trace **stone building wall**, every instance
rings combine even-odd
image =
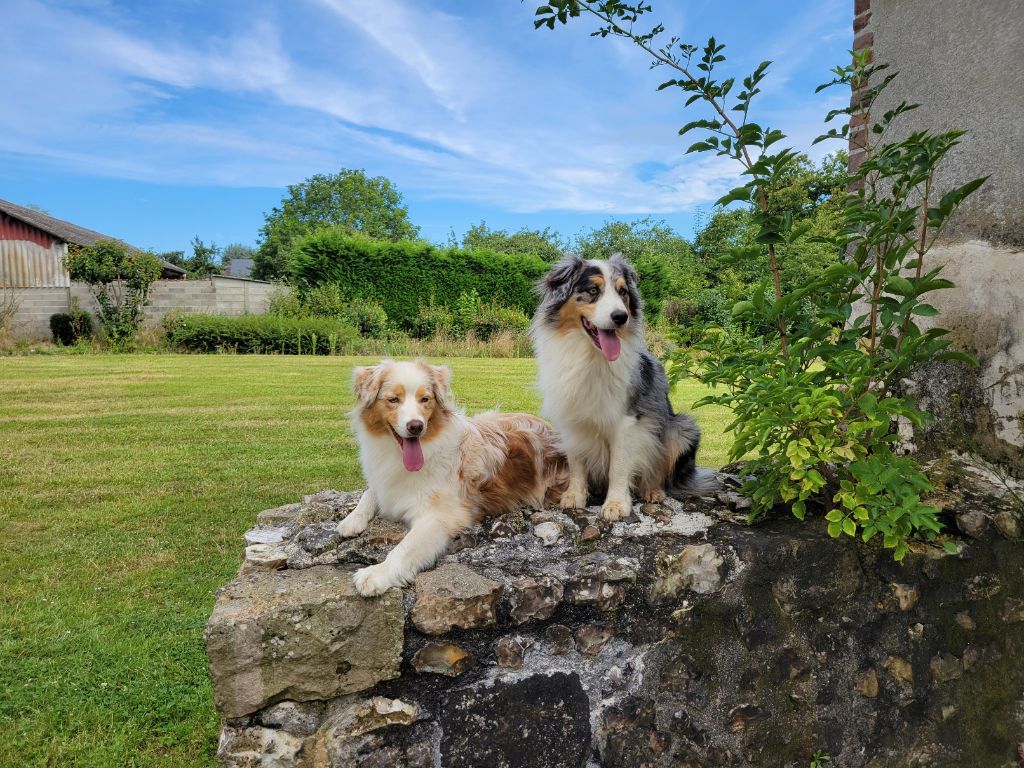
[[[930,267],[941,263],[956,286],[929,299],[943,314],[934,321],[951,331],[955,346],[979,357],[979,369],[944,365],[923,373],[910,385],[939,417],[938,428],[945,437],[967,437],[972,447],[1024,470],[1024,159],[1024,0],[992,0],[967,4],[954,0],[854,0],[855,49],[871,48],[876,62],[887,63],[898,76],[874,106],[876,116],[903,101],[922,105],[902,117],[886,140],[898,140],[912,131],[968,131],[940,168],[937,179],[938,195],[981,175],[990,178],[955,214],[940,243],[929,253]],[[858,167],[864,156],[851,148],[851,167]],[[854,124],[852,134],[868,129]]]

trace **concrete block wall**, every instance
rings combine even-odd
[[[69,303],[69,289],[65,287],[49,287],[45,288],[26,288],[4,289],[5,293],[14,295],[18,308],[14,315],[12,331],[16,338],[35,339],[43,339],[50,338],[49,320],[52,314],[66,311]]]
[[[225,315],[264,314],[268,311],[271,297],[283,288],[272,284],[224,276],[215,276],[197,280],[158,280],[150,291],[150,301],[145,310],[145,325],[156,325],[171,311],[193,314],[218,314]],[[36,288],[14,289],[20,307],[14,318],[14,333],[18,338],[41,340],[50,339],[49,319],[52,314],[69,311],[72,300],[77,300],[79,308],[95,313],[98,307],[86,284],[73,282],[70,288]]]

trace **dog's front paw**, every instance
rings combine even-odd
[[[605,520],[611,522],[618,521],[628,516],[631,511],[631,506],[628,501],[624,501],[615,499],[607,499],[601,509],[601,517]]]
[[[586,507],[587,498],[586,497],[586,491],[582,492],[571,489],[567,489],[562,495],[559,502],[562,509],[582,509]]]
[[[366,597],[372,597],[382,594],[392,587],[402,585],[401,580],[395,577],[383,563],[371,566],[365,567],[355,572],[353,578],[354,586],[359,594]]]
[[[349,538],[359,535],[366,529],[368,522],[353,513],[351,513],[339,523],[337,530],[342,537]]]
[[[642,498],[645,503],[658,504],[664,503],[668,497],[662,488],[658,488],[645,492],[642,496]]]

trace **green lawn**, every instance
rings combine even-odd
[[[348,489],[361,485],[355,446],[342,413],[350,406],[350,368],[369,359],[254,356],[93,356],[0,357],[0,766],[212,766],[218,726],[207,678],[202,632],[216,589],[230,579],[240,563],[243,534],[261,509],[283,504],[325,487]],[[537,411],[533,359],[453,359],[454,390],[469,413],[489,408]],[[705,408],[697,414],[706,434],[701,464],[718,465],[725,461],[724,412]],[[704,393],[700,385],[685,383],[673,398],[683,408]]]

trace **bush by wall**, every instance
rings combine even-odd
[[[308,317],[309,313],[300,296],[294,291],[287,289],[277,289],[270,298],[267,312],[271,315],[294,318]]]
[[[334,354],[349,352],[359,341],[358,331],[337,319],[323,318],[292,318],[267,315],[261,316],[245,315],[241,316],[185,315],[170,318],[165,324],[168,342],[175,349],[193,352],[222,352],[280,354]]]
[[[529,326],[530,318],[521,310],[509,307],[504,307],[494,303],[483,305],[471,324],[470,329],[480,341],[488,341],[503,332],[509,332],[515,334],[523,334]]]
[[[325,283],[308,290],[303,296],[294,291],[276,294],[271,300],[268,314],[289,318],[326,318],[342,322],[356,329],[362,336],[372,338],[382,338],[386,336],[390,328],[386,311],[377,301],[362,297],[346,298],[337,284]]]
[[[415,329],[423,296],[431,296],[437,305],[456,310],[460,296],[475,290],[481,299],[516,308],[530,315],[538,302],[532,288],[549,267],[538,256],[503,254],[483,249],[440,248],[429,243],[406,241],[399,242],[377,241],[356,237],[336,229],[322,229],[294,243],[290,268],[292,276],[300,286],[313,286],[325,283],[337,284],[347,299],[366,298],[379,302],[392,322],[409,329]]]
[[[89,339],[93,334],[92,316],[87,312],[82,310],[73,310],[65,313],[59,313],[51,315],[49,323],[54,342],[66,346],[72,346],[80,340]]]

